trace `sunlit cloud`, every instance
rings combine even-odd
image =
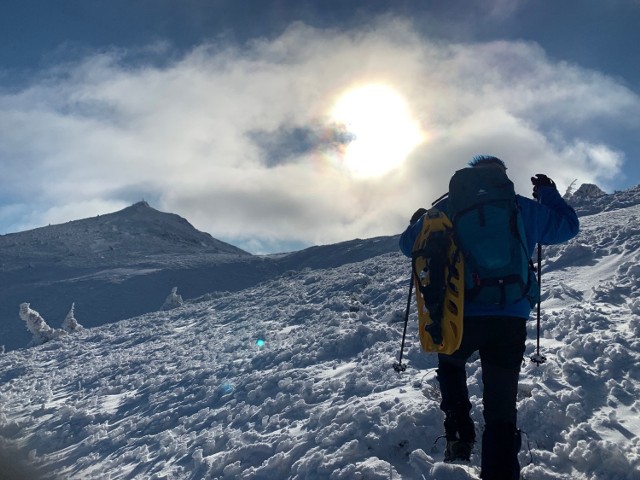
[[[224,48],[206,43],[173,61],[132,63],[126,53],[116,51],[92,55],[44,74],[22,91],[0,92],[0,157],[2,164],[0,222],[8,232],[105,213],[147,197],[153,207],[185,216],[198,228],[256,252],[269,251],[286,244],[316,244],[398,233],[416,207],[427,205],[445,191],[450,175],[477,153],[491,153],[504,159],[518,188],[527,195],[531,174],[548,173],[563,189],[576,179],[609,187],[618,176],[625,156],[603,137],[594,134],[602,124],[627,127],[639,117],[640,98],[613,78],[548,58],[538,45],[521,42],[496,42],[476,44],[444,44],[423,38],[407,21],[386,18],[373,27],[357,31],[320,30],[296,23],[274,40],[256,40],[245,46]],[[331,115],[338,99],[352,88],[372,84],[390,85],[404,100],[417,129],[424,135],[384,175],[365,178],[350,173],[341,154],[357,137]],[[390,129],[378,131],[377,136],[395,135]]]

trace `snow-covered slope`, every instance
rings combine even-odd
[[[178,215],[160,212],[152,208],[145,202],[140,202],[119,212],[18,233],[0,236],[0,344],[9,349],[26,346],[29,338],[23,324],[18,317],[19,304],[29,302],[57,327],[74,301],[79,315],[84,315],[86,326],[95,326],[155,310],[159,307],[171,288],[184,278],[192,279],[183,282],[185,290],[198,281],[204,289],[194,289],[193,296],[212,290],[210,281],[198,279],[208,267],[219,268],[235,260],[252,257],[248,253],[197,230]]]
[[[261,283],[235,292],[216,292],[169,311],[161,311],[83,331],[38,347],[0,354],[0,435],[6,450],[20,449],[8,462],[15,467],[17,458],[64,479],[427,479],[456,480],[468,478],[474,469],[440,463],[444,442],[434,443],[443,430],[433,356],[421,353],[417,339],[415,312],[411,314],[405,356],[409,369],[400,376],[391,369],[399,350],[409,277],[409,262],[397,253],[388,253],[333,268],[291,269]],[[581,234],[566,245],[545,248],[542,350],[549,360],[539,367],[526,361],[522,374],[519,400],[520,426],[526,434],[521,457],[526,480],[638,480],[640,476],[640,239],[638,227],[639,205],[583,217]],[[481,429],[481,372],[477,358],[468,366],[474,418]],[[535,325],[529,325],[528,356],[534,349]],[[318,251],[309,249],[307,262],[319,266]],[[368,241],[350,244],[363,252]],[[476,451],[471,464],[480,463]]]
[[[9,350],[27,346],[30,337],[18,314],[20,304],[27,301],[53,326],[58,328],[73,302],[85,326],[92,327],[157,310],[173,287],[177,287],[184,298],[193,298],[215,291],[234,291],[258,284],[289,269],[328,267],[356,261],[396,249],[397,242],[392,236],[364,241],[356,240],[337,245],[322,246],[286,255],[254,256],[197,230],[184,219],[176,215],[157,211],[144,202],[140,202],[119,212],[18,233],[0,236],[0,345]]]

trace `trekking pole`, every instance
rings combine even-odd
[[[404,350],[406,335],[409,316],[411,299],[412,295],[414,279],[413,278],[413,271],[410,278],[409,291],[406,309],[405,313],[404,326],[401,347],[399,357],[399,362],[393,364],[393,369],[398,373],[404,372],[407,366],[402,364],[403,350]]]
[[[531,361],[539,366],[547,360],[545,356],[540,353],[540,341],[541,319],[541,266],[542,248],[540,243],[538,243],[537,252],[538,257],[537,262],[538,277],[539,297],[537,305],[537,340],[536,353],[531,356]]]

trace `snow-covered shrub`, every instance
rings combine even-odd
[[[184,302],[181,295],[177,294],[177,287],[173,287],[170,293],[165,300],[165,301],[161,308],[163,310],[170,310],[182,306]]]
[[[83,326],[78,323],[75,317],[74,311],[75,307],[75,303],[72,303],[71,308],[64,320],[62,325],[62,329],[67,332],[71,333],[79,331],[83,329]]]
[[[20,306],[19,316],[26,324],[27,329],[32,333],[33,337],[30,345],[40,345],[48,341],[59,337],[65,334],[65,332],[59,329],[54,329],[50,327],[37,311],[31,309],[29,303],[22,303]]]

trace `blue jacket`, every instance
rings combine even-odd
[[[566,203],[554,187],[539,187],[538,192],[540,202],[517,195],[517,201],[520,208],[526,235],[526,244],[530,256],[534,256],[535,244],[539,243],[544,245],[562,243],[574,237],[579,232],[579,220],[573,208]],[[465,316],[504,316],[528,318],[531,311],[531,306],[527,298],[502,309],[498,306],[465,302]],[[423,217],[409,226],[401,236],[399,243],[401,251],[407,256],[411,258],[412,247],[422,228]],[[436,204],[436,208],[446,211],[446,199]]]

